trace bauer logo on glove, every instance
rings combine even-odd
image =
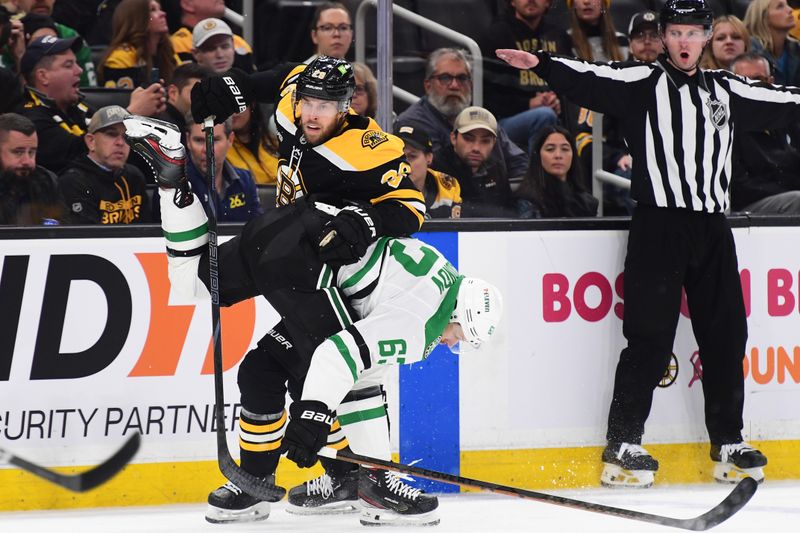
[[[327,222],[318,236],[319,256],[321,260],[335,267],[353,263],[359,260],[365,253],[370,244],[375,241],[380,233],[380,221],[376,210],[370,206],[348,205],[341,210],[334,218]]]

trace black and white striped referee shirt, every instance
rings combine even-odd
[[[533,70],[556,91],[579,105],[618,118],[633,159],[632,178],[632,197],[642,204],[687,209],[711,213],[724,212],[728,206],[733,136],[736,130],[755,131],[787,126],[800,117],[800,95],[797,90],[750,81],[722,70],[704,71],[698,69],[694,76],[689,76],[668,64],[664,54],[654,63],[595,63],[537,52],[540,62]]]

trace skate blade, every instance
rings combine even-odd
[[[410,515],[400,514],[394,511],[387,509],[382,509],[364,506],[360,518],[360,523],[365,526],[434,526],[440,523],[440,518],[438,515],[438,508],[426,513]]]
[[[636,488],[643,489],[651,487],[654,482],[654,471],[646,470],[628,470],[616,465],[608,463],[604,463],[604,469],[601,475],[600,482],[602,486],[609,488]]]
[[[765,478],[764,472],[762,467],[747,468],[740,468],[728,463],[719,463],[715,463],[713,475],[716,481],[720,483],[725,483],[736,484],[746,477],[751,477],[759,484],[763,482]]]
[[[312,507],[306,507],[294,505],[289,503],[286,508],[287,513],[299,515],[336,515],[356,513],[360,511],[357,501],[343,501]]]
[[[265,520],[269,517],[270,511],[270,506],[268,502],[261,502],[248,508],[240,510],[233,510],[220,508],[210,505],[208,507],[205,516],[206,521],[216,524],[233,523],[245,523]]]

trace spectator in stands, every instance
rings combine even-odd
[[[223,123],[214,126],[215,184],[217,195],[216,215],[219,222],[244,222],[256,217],[261,213],[256,185],[249,171],[233,167],[226,159],[229,150],[233,143],[234,136],[232,128],[232,120],[228,119]],[[211,200],[207,183],[207,168],[205,135],[201,124],[196,123],[189,112],[185,118],[187,126],[186,145],[189,155],[186,166],[186,173],[190,181],[192,190],[205,206]]]
[[[453,48],[440,48],[430,54],[426,68],[424,87],[426,95],[399,115],[395,129],[407,125],[423,128],[431,138],[435,154],[440,149],[450,147],[454,121],[459,114],[471,104],[472,92],[471,63],[464,50]],[[512,142],[501,126],[496,132],[497,137],[492,152],[492,160],[500,163],[505,169],[512,188],[520,183],[525,174],[528,162],[525,152]]]
[[[26,225],[57,224],[63,213],[56,187],[56,177],[52,172],[36,164],[38,138],[35,126],[29,119],[14,113],[0,114],[0,225]]]
[[[55,23],[56,31],[56,36],[63,39],[77,37],[81,45],[76,52],[76,60],[83,70],[79,84],[83,87],[96,86],[97,80],[94,63],[92,62],[91,51],[89,47],[80,35],[72,28],[60,23]],[[9,4],[15,5],[18,13],[32,13],[43,16],[52,17],[55,0],[10,0]]]
[[[731,189],[731,211],[745,211],[762,214],[800,214],[800,152],[787,142],[787,130],[778,129],[758,132],[737,132],[733,143]],[[732,62],[732,71],[736,74],[763,83],[773,83],[768,61],[762,56],[752,52],[741,55]]]
[[[581,168],[577,161],[575,141],[570,132],[561,126],[555,125],[546,129],[538,140],[531,158],[527,176],[517,192],[518,199],[517,206],[520,218],[541,218],[595,216],[597,212],[598,202],[585,188],[581,176]]]
[[[377,110],[377,81],[371,69],[365,64],[358,62],[352,62],[356,83],[350,106],[359,115],[375,118]]]
[[[58,37],[55,21],[51,17],[37,13],[29,13],[20,20],[23,25],[26,45],[33,40],[46,36]]]
[[[199,22],[194,28],[192,33],[193,39],[193,45],[192,54],[196,62],[218,74],[226,72],[234,66],[235,55],[233,39],[234,34],[229,25],[220,19],[210,18]]]
[[[752,50],[763,55],[771,62],[775,82],[780,85],[800,85],[800,43],[788,38],[789,31],[794,28],[795,22],[791,7],[783,0],[752,0],[747,9],[744,20],[744,24],[751,36]]]
[[[223,0],[181,0],[180,4],[181,12],[181,21],[182,27],[171,36],[172,44],[175,52],[182,61],[193,61],[193,30],[200,21],[211,18],[221,19],[225,12],[225,4]],[[240,35],[233,35],[233,48],[235,53],[234,66],[248,72],[252,72],[254,68],[252,48]]]
[[[643,11],[633,15],[629,24],[628,30],[629,48],[629,55],[628,60],[633,60],[648,63],[654,62],[658,56],[663,52],[663,45],[658,28],[658,14],[652,11]]]
[[[198,82],[211,75],[209,70],[195,63],[184,63],[176,68],[173,73],[171,81],[168,85],[166,90],[167,98],[165,111],[158,118],[175,124],[182,133],[186,133],[185,115],[191,110],[191,89]]]
[[[21,61],[21,72],[26,80],[24,108],[20,112],[35,123],[40,142],[38,156],[39,164],[54,172],[61,172],[68,162],[87,151],[83,138],[91,111],[82,101],[78,87],[82,70],[77,62],[74,50],[80,47],[78,38],[62,39],[46,36],[30,42]],[[133,114],[152,116],[164,110],[164,92],[157,83],[146,89],[138,88],[131,93],[128,111]]]
[[[151,209],[143,174],[135,166],[125,163],[131,150],[125,140],[125,127],[122,122],[130,114],[121,106],[107,106],[97,110],[89,122],[84,140],[89,152],[72,161],[60,176],[58,185],[60,196],[69,213],[65,222],[76,224],[128,224],[152,221]]]
[[[124,0],[116,9],[112,21],[113,40],[100,60],[99,78],[105,87],[134,88],[170,80],[178,61],[174,53],[168,31],[165,14],[157,0]]]
[[[455,176],[461,187],[461,195],[463,199],[461,217],[517,217],[512,195],[508,169],[502,160],[496,158],[493,150],[497,142],[498,127],[496,119],[487,109],[474,106],[465,109],[456,117],[450,137],[451,144],[435,151],[432,166],[451,176]]]
[[[349,12],[345,5],[339,2],[323,2],[317,7],[312,19],[311,34],[311,39],[316,48],[315,54],[305,61],[308,63],[319,55],[325,55],[337,58],[343,59],[350,49],[353,39],[353,26]]]
[[[567,5],[570,10],[571,26],[568,32],[573,42],[573,52],[576,57],[590,61],[622,61],[627,57],[628,39],[625,35],[617,31],[608,10],[610,6],[611,0],[567,0]]]
[[[461,218],[461,197],[460,185],[457,179],[449,175],[430,168],[433,160],[433,149],[430,137],[422,128],[410,126],[401,126],[396,135],[404,141],[404,154],[410,166],[410,171],[409,175],[416,188],[422,192],[426,206],[425,218]]]
[[[499,118],[499,124],[517,145],[529,151],[542,128],[556,122],[561,109],[560,100],[541,78],[531,72],[522,72],[495,58],[494,50],[502,48],[516,48],[524,50],[545,50],[570,56],[572,46],[570,38],[564,30],[544,20],[552,0],[509,0],[509,8],[504,15],[490,26],[481,40],[481,49],[484,59],[484,106]]]
[[[710,45],[705,48],[700,68],[709,69],[718,69],[731,70],[731,63],[737,57],[749,51],[751,46],[750,35],[742,21],[734,15],[725,15],[715,19],[712,26],[712,35]]]
[[[278,144],[277,137],[269,131],[268,122],[258,103],[251,103],[245,111],[232,116],[232,127],[234,134],[233,143],[227,155],[227,159],[234,167],[246,170],[250,173],[257,184],[264,185],[271,185],[277,183],[278,155]]]
[[[24,53],[26,42],[24,36],[24,26],[22,22],[16,18],[12,20],[12,13],[4,6],[0,5],[0,28],[6,28],[0,36],[5,42],[0,42],[0,68],[4,68],[14,72],[18,72],[21,58]]]

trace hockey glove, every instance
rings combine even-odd
[[[303,400],[294,402],[289,406],[290,421],[287,425],[280,452],[286,452],[287,458],[293,461],[301,468],[312,467],[317,461],[317,453],[327,442],[327,437],[335,418],[334,413],[328,409],[324,403],[314,400]]]
[[[380,233],[380,220],[375,209],[371,207],[350,205],[343,208],[335,217],[325,224],[318,238],[319,252],[320,259],[332,266],[336,267],[355,262],[363,256],[371,243],[375,241]]]
[[[214,115],[214,124],[222,123],[233,114],[243,112],[249,103],[253,101],[252,85],[245,71],[234,68],[219,76],[212,76],[195,84],[191,92],[191,109],[194,120],[201,125],[207,117]]]

